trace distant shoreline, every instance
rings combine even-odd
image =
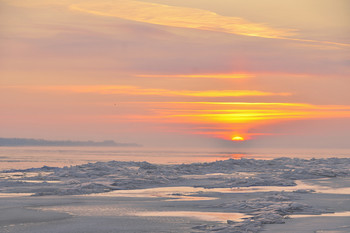
[[[68,147],[142,147],[142,145],[135,143],[119,143],[112,140],[106,140],[97,142],[95,141],[82,141],[60,140],[46,140],[42,139],[20,138],[0,138],[0,147],[19,147],[32,146],[53,147],[57,146]]]

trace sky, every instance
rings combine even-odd
[[[152,147],[253,148],[350,148],[350,15],[350,2],[346,0],[141,0],[0,0],[0,137],[39,138],[51,140],[114,140],[118,142],[130,142]]]

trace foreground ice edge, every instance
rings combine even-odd
[[[271,160],[261,160],[247,159],[218,161],[209,163],[202,163],[167,165],[152,164],[147,162],[120,162],[116,161],[91,163],[61,168],[51,167],[34,168],[22,170],[8,170],[0,173],[0,193],[33,193],[37,196],[48,195],[72,195],[109,192],[115,190],[126,190],[158,187],[181,186],[203,187],[208,189],[259,186],[294,186],[296,180],[314,179],[328,177],[350,177],[350,159],[345,158],[312,159],[308,160],[293,158],[279,158]],[[293,192],[270,192],[258,198],[241,201],[234,201],[223,203],[219,207],[227,211],[246,213],[252,216],[240,222],[228,220],[226,224],[214,223],[195,226],[192,231],[204,232],[208,231],[225,232],[259,232],[264,224],[281,223],[291,214],[318,214],[326,212],[326,210],[316,209],[311,206],[295,201],[301,193],[312,193],[314,190],[297,190]]]

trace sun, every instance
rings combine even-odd
[[[233,141],[244,141],[245,139],[243,137],[239,136],[235,136],[231,138]]]

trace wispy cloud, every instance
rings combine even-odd
[[[158,77],[179,78],[204,78],[223,79],[233,79],[248,78],[255,77],[255,75],[254,74],[244,73],[216,73],[218,74],[213,73],[209,73],[207,74],[140,74],[135,76],[140,77],[149,77],[153,78]]]
[[[12,86],[12,88],[16,88],[32,90],[37,91],[49,91],[81,93],[113,94],[134,95],[166,96],[179,96],[202,97],[231,97],[254,96],[285,96],[292,95],[289,93],[280,93],[266,92],[254,90],[205,90],[201,91],[187,90],[175,90],[165,89],[149,88],[145,88],[134,86],[112,85],[99,86],[93,85],[75,85],[73,86],[33,86],[29,87],[21,86]]]
[[[152,103],[148,103],[154,111],[154,115],[149,115],[145,118],[142,116],[129,116],[129,118],[138,121],[162,121],[170,123],[179,123],[188,124],[194,126],[191,133],[198,134],[203,134],[230,140],[235,135],[242,135],[246,138],[256,135],[261,135],[260,133],[248,132],[252,129],[259,125],[274,124],[283,121],[287,121],[311,119],[346,118],[350,117],[350,106],[338,105],[315,105],[304,103],[261,103],[239,102],[156,102]],[[208,133],[208,127],[210,130]]]
[[[169,108],[169,103],[167,103],[167,109],[158,111],[160,114],[181,119],[187,119],[199,122],[216,123],[247,123],[257,121],[261,121],[281,119],[317,118],[350,117],[350,106],[326,105],[316,105],[301,103],[260,103],[238,102],[180,102],[178,103],[173,103],[173,109]]]
[[[97,3],[86,2],[78,4],[72,4],[69,9],[80,11],[97,15],[115,17],[141,22],[176,27],[189,28],[212,31],[228,33],[249,36],[253,36],[267,38],[277,38],[294,35],[293,30],[291,29],[277,29],[263,24],[253,23],[241,18],[237,17],[222,16],[210,11],[206,10],[153,3],[137,1],[121,0],[117,0],[115,1],[100,1]]]
[[[297,35],[296,29],[284,28],[277,28],[260,23],[253,23],[245,19],[239,17],[223,16],[211,11],[200,9],[167,5],[155,3],[127,0],[120,0],[110,1],[104,0],[97,2],[87,2],[69,5],[69,9],[102,16],[115,17],[135,21],[159,25],[184,28],[189,28],[201,30],[220,32],[239,35],[256,37],[288,40],[305,43],[313,43],[336,46],[345,46],[349,48],[350,44],[301,38],[292,37]]]

